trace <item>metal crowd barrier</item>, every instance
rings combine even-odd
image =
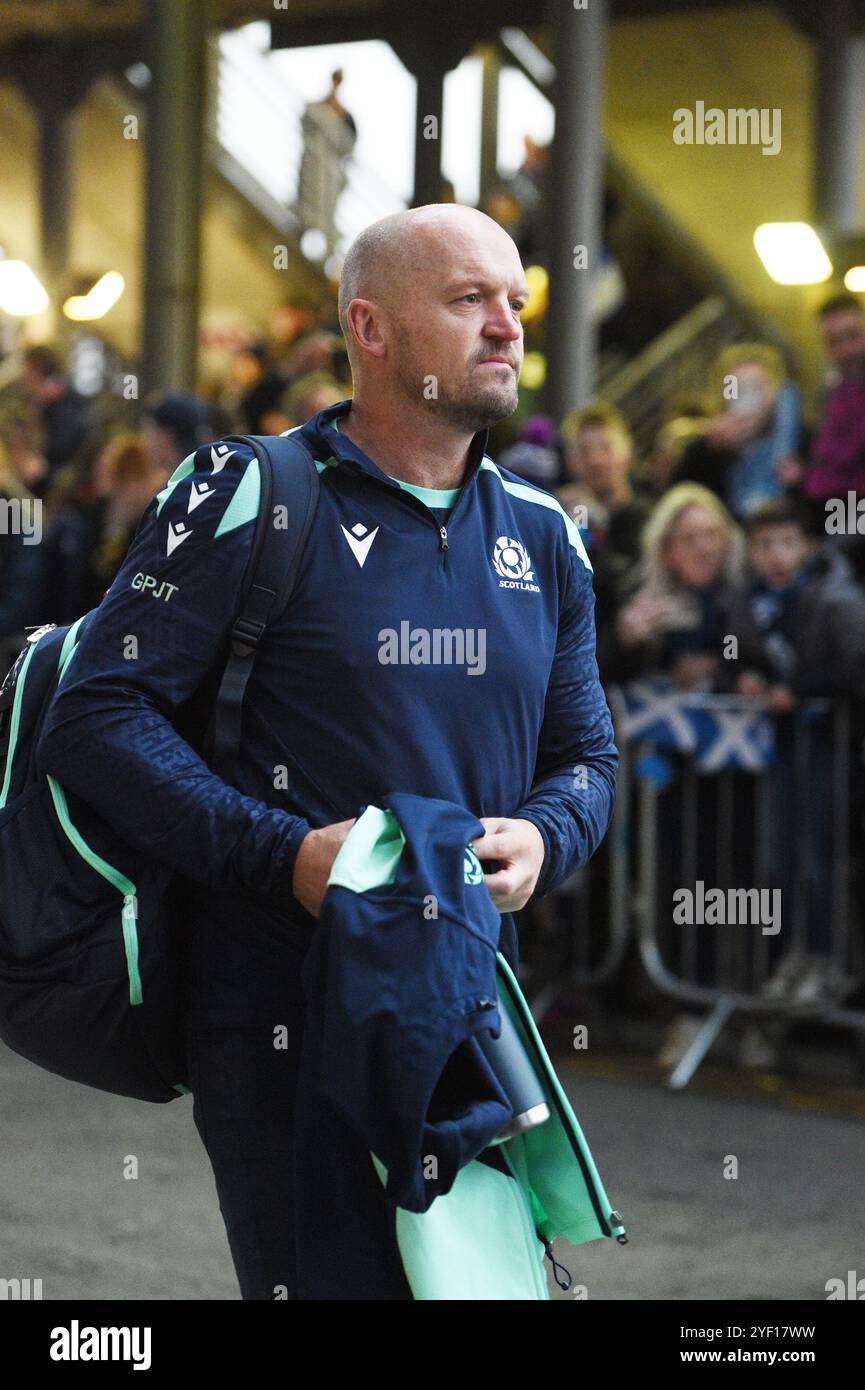
[[[831,837],[831,864],[827,873],[828,901],[819,908],[829,919],[822,946],[847,998],[862,984],[863,970],[860,924],[853,909],[850,859],[851,721],[849,704],[820,699],[801,702],[794,715],[792,745],[786,742],[790,864],[771,861],[770,849],[780,834],[772,819],[787,787],[771,780],[782,775],[776,762],[764,770],[699,771],[694,753],[660,750],[657,741],[630,735],[625,693],[614,687],[608,693],[621,756],[618,796],[621,824],[628,842],[619,850],[623,881],[611,899],[611,940],[623,939],[632,912],[641,957],[651,981],[665,994],[686,1004],[709,1007],[704,1023],[667,1080],[672,1088],[685,1086],[729,1020],[736,1013],[865,1028],[865,1012],[828,999],[797,1003],[783,993],[774,993],[770,982],[784,954],[792,950],[814,957],[813,945],[815,890],[807,884],[808,847],[802,837],[815,831],[808,823],[807,795],[818,796],[822,764],[815,761],[815,752],[831,755],[831,805],[824,828]],[[782,881],[780,930],[768,922],[675,923],[672,890],[691,890],[696,908],[700,883],[703,903],[709,889],[720,889],[727,903],[756,903],[752,890],[772,892]],[[753,715],[756,702],[739,697],[688,695],[686,705],[723,717]],[[629,910],[625,895],[630,865],[635,896]],[[665,767],[672,777],[664,786]]]
[[[616,799],[611,822],[605,841],[606,881],[604,887],[605,912],[602,917],[591,914],[589,903],[592,882],[598,878],[598,858],[571,876],[549,895],[530,904],[531,922],[536,938],[564,937],[565,969],[541,970],[540,977],[529,989],[529,1004],[534,1018],[538,1022],[569,986],[579,990],[596,988],[612,979],[621,966],[632,931],[629,908],[630,799],[619,794]],[[630,749],[620,745],[619,784],[630,779]],[[566,920],[562,934],[562,915]]]

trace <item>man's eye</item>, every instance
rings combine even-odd
[[[511,302],[513,310],[518,313],[522,312],[524,307],[524,302],[520,300],[516,300]]]
[[[471,292],[463,296],[463,299],[466,300],[472,299],[479,300],[480,296],[478,292]]]

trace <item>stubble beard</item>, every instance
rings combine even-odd
[[[518,405],[517,375],[514,369],[502,367],[499,379],[481,382],[478,377],[476,361],[468,367],[464,379],[458,383],[445,382],[423,369],[422,365],[402,350],[400,354],[400,364],[397,376],[401,391],[408,401],[421,404],[440,420],[452,428],[474,432],[490,427],[513,413]]]

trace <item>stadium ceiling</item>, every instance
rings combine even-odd
[[[531,30],[533,39],[542,47],[553,15],[553,6],[562,0],[473,0],[469,6],[462,0],[438,0],[435,5],[419,6],[412,0],[287,0],[287,10],[271,15],[272,47],[289,48],[379,38],[392,42],[399,52],[402,37],[426,30],[465,52],[477,41],[493,39],[503,27],[513,26]],[[818,38],[831,24],[848,23],[856,31],[865,31],[865,0],[773,0],[766,0],[766,8],[779,10],[811,38]],[[744,16],[762,0],[608,0],[611,20],[728,9]]]
[[[462,37],[476,40],[493,37],[506,24],[542,31],[550,21],[550,0],[474,0],[470,6],[463,0],[438,0],[431,7],[419,6],[412,0],[286,0],[285,10],[244,0],[209,0],[210,22],[219,28],[230,28],[267,17],[271,21],[274,47],[296,47],[374,38],[389,38],[392,32],[402,33],[429,17],[439,33],[454,27]],[[148,0],[2,0],[0,7],[0,46],[24,39],[124,35],[141,31],[147,20]],[[774,7],[781,10],[804,31],[815,38],[834,15],[846,10],[855,29],[865,29],[865,0],[776,0]],[[726,8],[748,10],[743,0],[609,0],[612,19]]]
[[[148,0],[1,0],[0,5],[0,45],[19,39],[31,37],[58,38],[71,35],[82,36],[88,34],[105,36],[142,29],[147,20],[149,7]],[[262,5],[257,6],[249,0],[209,0],[210,21],[218,27],[233,27],[262,18]]]

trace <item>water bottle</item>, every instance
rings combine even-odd
[[[514,1113],[512,1119],[492,1143],[501,1143],[545,1122],[550,1115],[544,1092],[513,1022],[504,1005],[500,1003],[501,1031],[498,1038],[494,1038],[489,1030],[480,1031],[475,1036],[487,1061],[511,1104]]]

